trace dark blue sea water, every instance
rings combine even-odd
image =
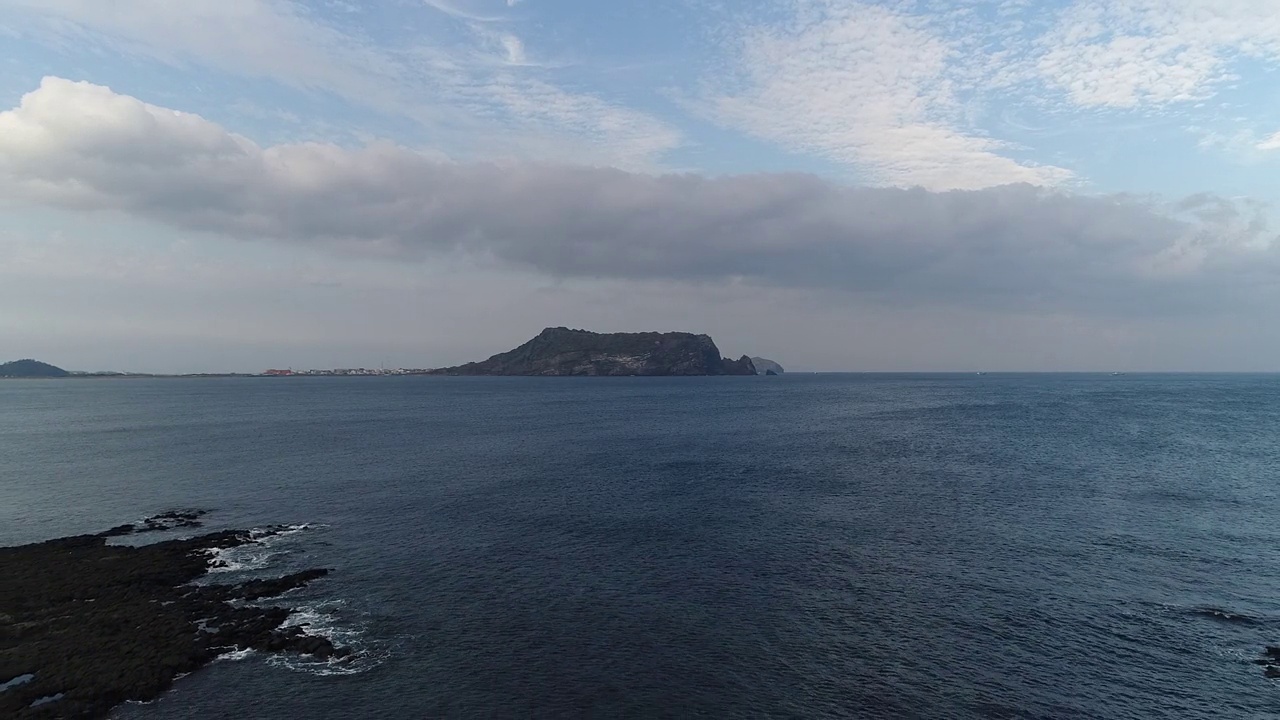
[[[569,717],[1280,718],[1280,687],[1249,662],[1269,643],[1280,643],[1280,376],[821,376],[770,378],[604,379],[407,378],[12,381],[0,383],[0,545],[96,531],[170,508],[210,508],[210,528],[307,523],[308,529],[233,556],[224,580],[322,565],[336,572],[286,600],[364,654],[352,668],[258,655],[220,661],[182,680],[157,703],[121,707],[118,718]]]

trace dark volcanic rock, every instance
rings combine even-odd
[[[1265,677],[1273,679],[1280,679],[1280,647],[1274,646],[1267,646],[1264,651],[1262,657],[1254,660],[1255,664],[1263,666]]]
[[[273,535],[228,531],[140,546],[107,545],[109,537],[156,530],[153,524],[188,527],[204,513],[177,511],[95,535],[68,537],[25,546],[0,548],[0,684],[30,674],[32,679],[0,691],[0,718],[88,718],[105,716],[111,708],[127,700],[149,701],[169,687],[176,675],[192,672],[224,652],[236,649],[302,653],[324,658],[348,656],[350,650],[334,647],[328,639],[303,634],[303,627],[281,627],[292,611],[287,608],[229,604],[231,600],[251,601],[279,595],[327,574],[328,570],[314,569],[273,579],[253,580],[237,585],[190,585],[210,568],[210,550],[240,546]],[[34,706],[41,698],[56,698]]]
[[[112,537],[142,533],[172,530],[180,528],[195,528],[203,525],[199,518],[203,517],[208,512],[203,510],[175,510],[149,517],[138,523],[121,525],[110,529],[98,535],[106,537]]]
[[[716,374],[733,375],[756,375],[757,371],[750,357],[744,355],[736,361],[727,359],[722,360],[722,372]]]
[[[745,356],[736,361],[723,358],[710,336],[685,333],[619,333],[603,334],[560,327],[547,329],[531,340],[511,351],[493,356],[485,361],[432,371],[436,374],[463,375],[592,376],[755,375],[756,370],[750,358]]]

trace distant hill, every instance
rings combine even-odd
[[[0,364],[0,378],[57,378],[68,377],[71,373],[58,367],[42,362],[30,359],[24,359]]]
[[[758,373],[763,374],[770,370],[779,375],[785,372],[782,366],[775,361],[759,357],[752,357],[751,359]]]
[[[487,360],[450,368],[433,370],[431,374],[466,375],[580,376],[621,376],[756,375],[756,369],[747,355],[735,361],[723,358],[709,335],[685,333],[616,333],[604,334],[558,327],[545,329],[536,337],[511,351],[493,356]]]

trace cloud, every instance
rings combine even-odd
[[[1197,125],[1189,125],[1184,128],[1187,132],[1199,137],[1196,147],[1202,151],[1212,151],[1218,153],[1240,166],[1253,166],[1273,159],[1269,151],[1280,148],[1280,134],[1274,137],[1267,137],[1260,135],[1255,126],[1243,118],[1237,118],[1231,130],[1213,129]]]
[[[225,71],[256,77],[268,77],[299,87],[329,90],[341,96],[386,110],[403,108],[395,89],[406,69],[387,54],[316,21],[291,3],[250,0],[168,2],[164,0],[134,0],[124,3],[105,3],[94,0],[0,0],[0,6],[12,13],[8,20],[15,23],[27,17],[32,31],[55,42],[104,45],[118,51],[176,65],[194,61]]]
[[[460,6],[460,4],[446,0],[423,0],[424,4],[441,12],[455,18],[472,22],[487,23],[501,22],[506,19],[501,16],[481,14]],[[507,7],[513,7],[514,3],[508,2]]]
[[[1119,3],[1108,0],[1079,0],[1063,10],[1053,28],[1040,39],[1039,71],[1050,84],[1065,91],[1072,102],[1080,106],[1126,108],[1198,100],[1210,96],[1218,86],[1234,78],[1230,68],[1241,57],[1280,59],[1280,14],[1271,0],[1128,0]]]
[[[715,120],[792,149],[858,167],[872,183],[933,189],[975,189],[1016,182],[1055,186],[1073,177],[1067,169],[1018,162],[1003,154],[1012,149],[997,140],[965,130],[960,49],[932,29],[927,18],[900,13],[888,8],[869,4],[789,0],[786,21],[762,22],[734,32],[729,68],[718,70],[703,96],[702,109]]]
[[[548,136],[556,133],[587,142],[588,148],[557,145],[553,151],[540,153],[541,157],[581,157],[583,162],[594,162],[631,168],[650,169],[656,166],[655,160],[684,142],[682,134],[674,127],[647,114],[608,102],[588,94],[566,92],[557,86],[537,79],[504,75],[496,78],[483,89],[487,101],[527,126],[546,129]],[[595,158],[585,157],[589,152],[596,152]]]
[[[289,86],[329,92],[357,106],[418,121],[452,153],[466,155],[564,156],[583,162],[599,162],[646,169],[660,165],[664,155],[684,143],[681,133],[672,125],[642,111],[614,103],[587,92],[575,92],[518,72],[531,64],[523,43],[515,33],[491,31],[486,22],[500,19],[471,11],[465,3],[436,0],[423,5],[453,14],[467,30],[462,39],[413,36],[408,45],[384,42],[329,24],[299,4],[266,0],[133,0],[127,3],[104,3],[93,0],[0,0],[4,21],[54,45],[98,46],[180,67],[196,64],[243,76],[269,79]]]
[[[1010,101],[1054,113],[1077,113],[1083,109],[1165,113],[1171,106],[1205,101],[1252,70],[1280,61],[1280,15],[1273,0],[1075,0],[1065,3],[980,0],[926,0],[907,2],[840,0],[742,1],[728,15],[709,36],[719,58],[705,73],[705,82],[688,105],[710,120],[794,151],[851,166],[869,183],[935,189],[975,189],[1013,182],[1066,187],[1083,181],[1068,167],[1025,160],[1029,150],[984,132],[983,119],[1008,111]]]
[[[512,34],[504,34],[501,38],[501,43],[507,54],[507,60],[510,64],[519,65],[525,64],[527,61],[525,49],[523,42],[516,36]]]
[[[449,163],[386,143],[353,150],[317,143],[262,147],[199,117],[147,104],[103,87],[49,77],[15,109],[0,114],[0,198],[64,208],[120,212],[178,228],[246,239],[271,239],[388,258],[467,256],[554,277],[754,284],[847,292],[893,304],[936,302],[971,306],[1132,314],[1192,312],[1274,300],[1275,240],[1261,206],[1204,195],[1166,206],[1144,198],[1083,196],[1021,184],[953,192],[843,186],[805,175],[765,174],[719,178],[691,175],[645,175],[607,168],[519,163]]]

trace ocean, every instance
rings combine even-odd
[[[296,618],[361,652],[350,666],[250,653],[227,657],[181,680],[158,701],[119,707],[117,718],[786,718],[1279,718],[1280,686],[1252,663],[1268,644],[1280,644],[1280,376],[1216,375],[829,375],[746,378],[345,378],[0,381],[0,545],[102,530],[176,507],[208,509],[207,530],[291,524],[297,531],[225,554],[229,566],[211,579],[227,581],[309,567],[332,567],[333,574],[277,601],[303,610]]]

